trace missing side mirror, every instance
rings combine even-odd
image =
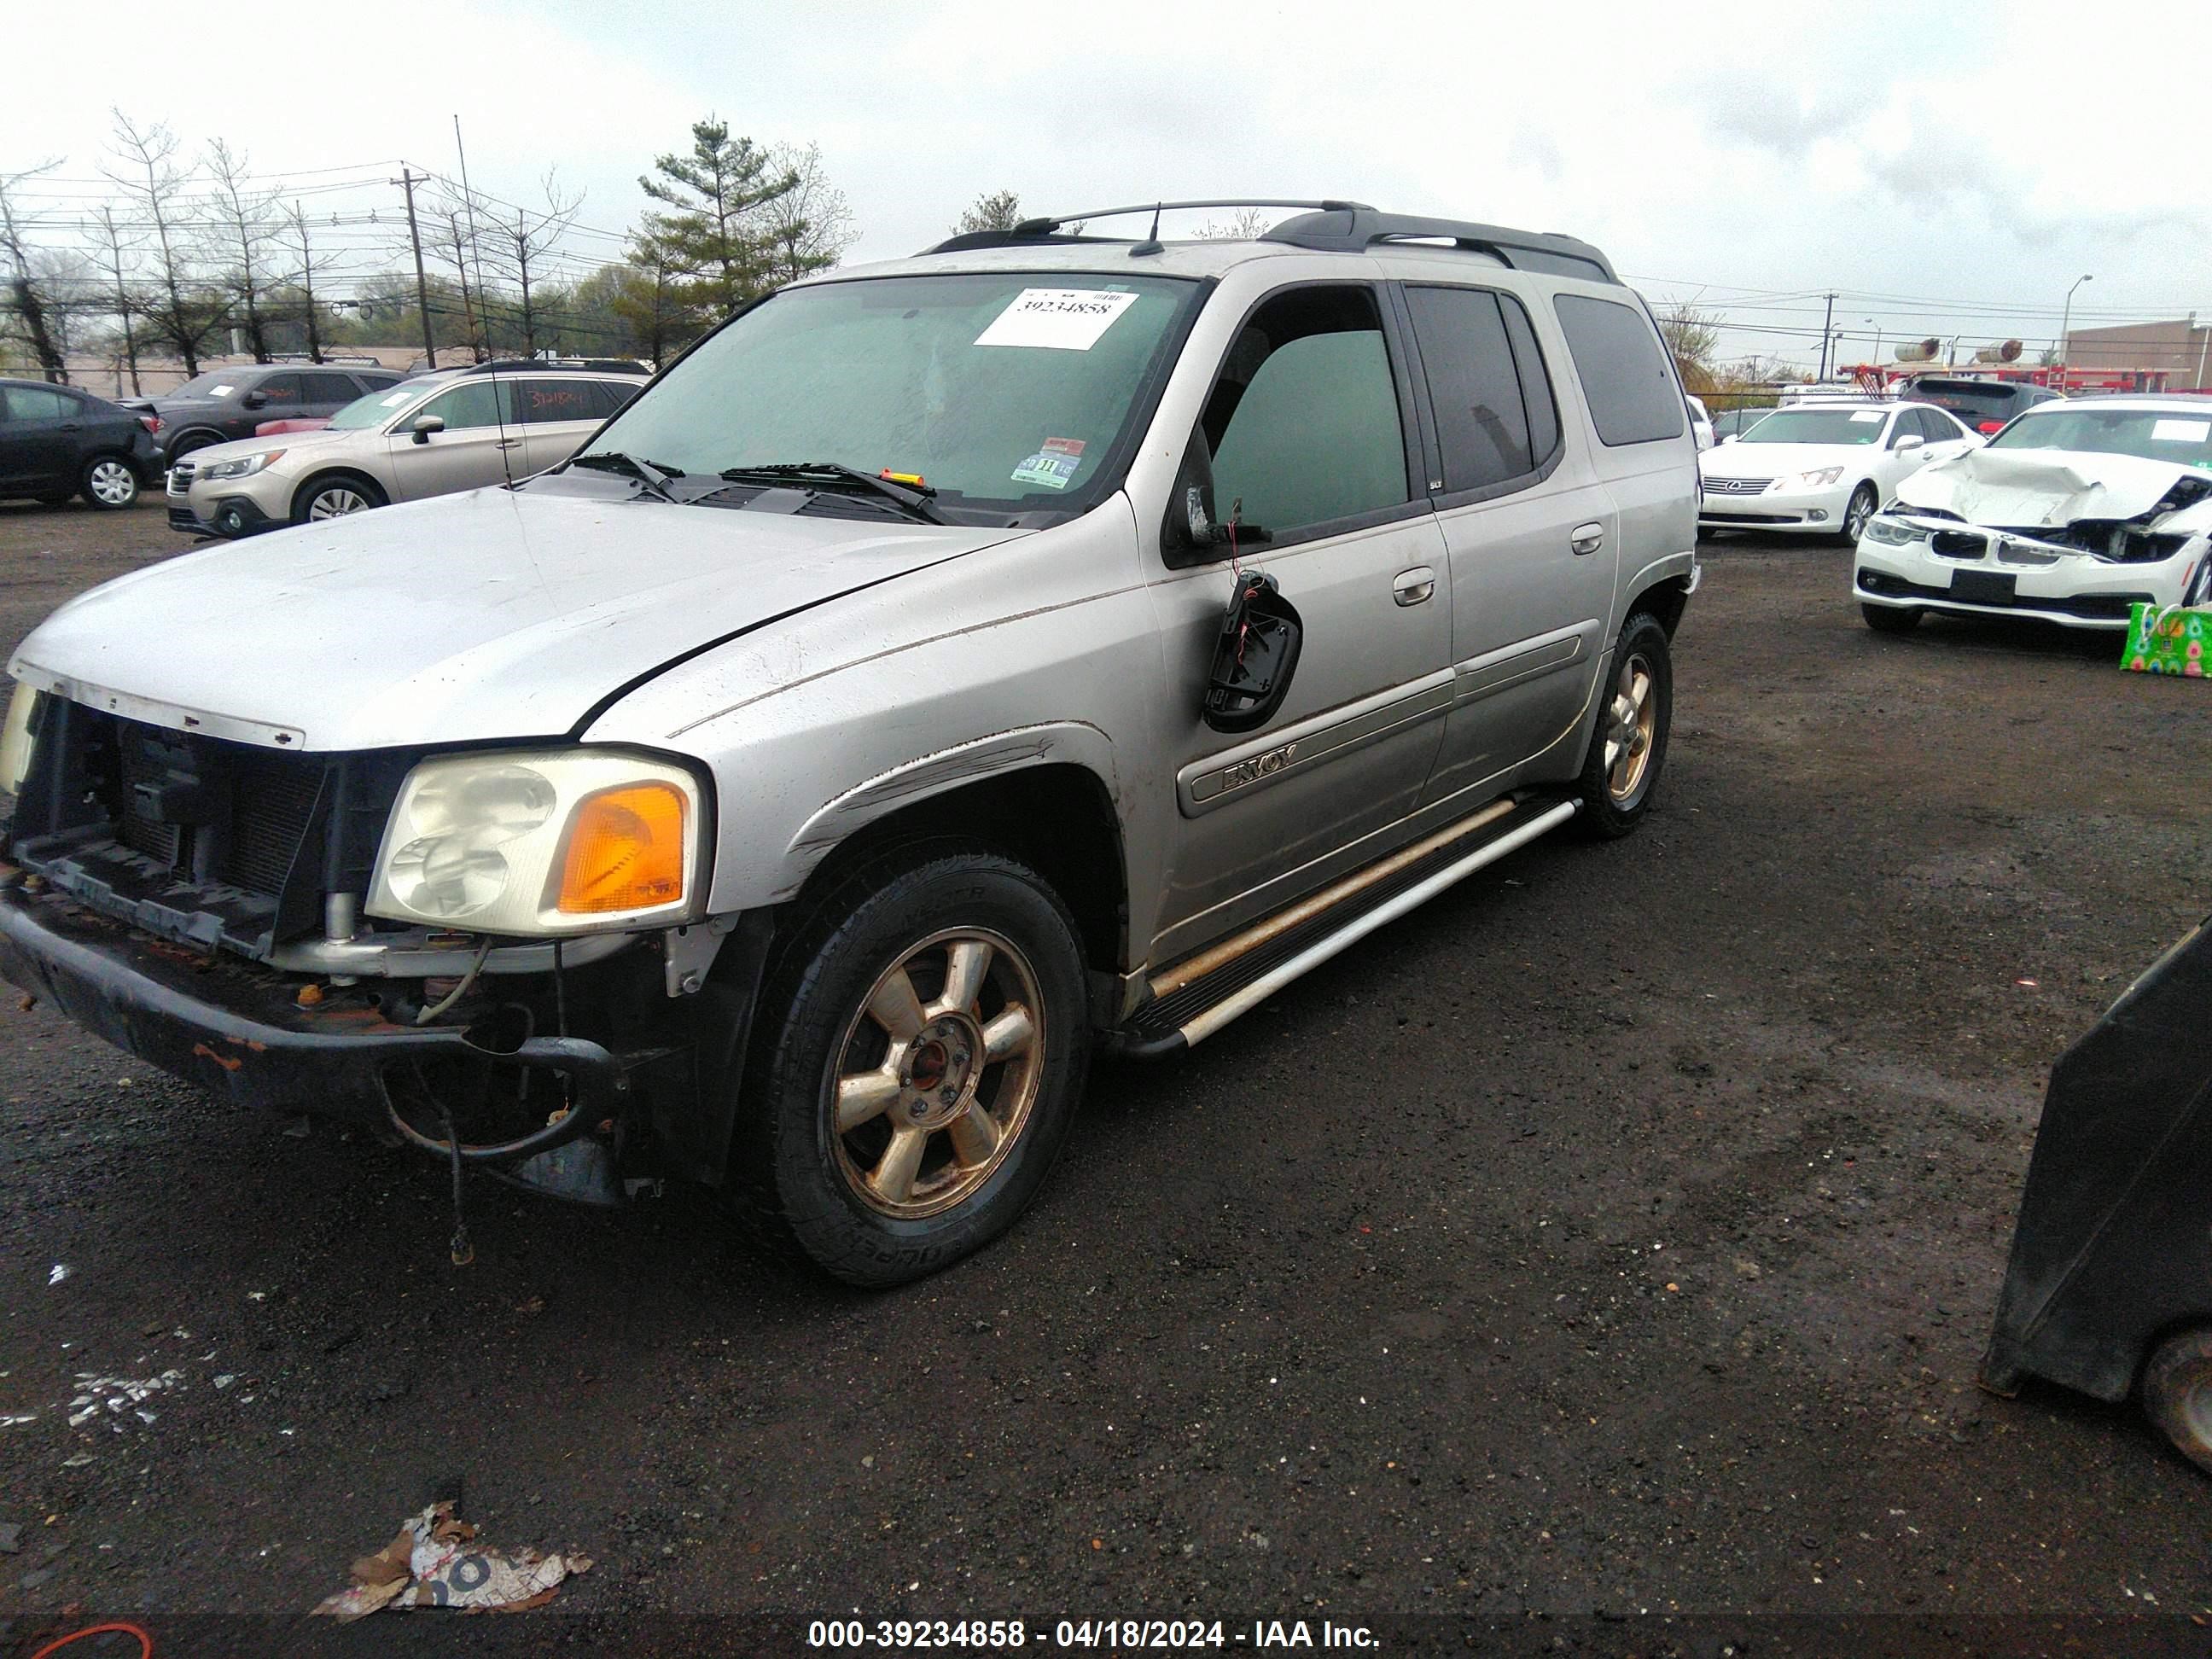
[[[1302,647],[1303,623],[1296,607],[1282,595],[1274,577],[1264,572],[1242,572],[1224,614],[1209,669],[1201,713],[1209,727],[1231,734],[1259,729],[1275,715],[1286,697]]]

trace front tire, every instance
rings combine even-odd
[[[120,510],[135,505],[141,489],[137,474],[127,463],[112,455],[94,457],[85,464],[81,475],[81,494],[88,505],[99,510]]]
[[[291,517],[296,525],[328,520],[386,505],[386,498],[382,490],[366,478],[349,476],[333,476],[312,480],[295,494]]]
[[[2172,1337],[2157,1349],[2145,1367],[2142,1385],[2144,1406],[2148,1416],[2182,1454],[2208,1473],[2212,1473],[2212,1328],[2201,1328]]]
[[[1632,831],[1648,812],[1665,757],[1671,718],[1672,676],[1670,643],[1665,626],[1648,612],[1638,612],[1626,621],[1615,647],[1611,681],[1600,692],[1604,700],[1577,787],[1585,832],[1603,839],[1616,839]]]
[[[1918,625],[1924,613],[1921,609],[1896,607],[1870,604],[1863,601],[1861,606],[1863,618],[1869,628],[1880,634],[1899,635],[1912,632]]]
[[[1863,534],[1867,523],[1876,512],[1879,503],[1875,490],[1871,482],[1862,482],[1854,490],[1848,502],[1839,531],[1839,538],[1855,547]]]
[[[793,1246],[827,1273],[858,1286],[886,1287],[934,1273],[1002,1233],[1036,1196],[1067,1133],[1084,1083],[1089,1042],[1085,969],[1072,918],[1042,877],[1008,859],[957,850],[874,865],[842,882],[801,925],[766,984],[732,1174],[734,1194],[769,1242]]]

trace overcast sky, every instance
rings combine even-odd
[[[1476,4],[985,3],[781,4],[380,0],[375,6],[301,7],[198,0],[191,7],[112,4],[96,30],[67,7],[15,5],[2,25],[14,69],[0,107],[0,173],[59,155],[62,181],[96,178],[114,106],[171,126],[192,147],[220,136],[293,184],[370,178],[400,158],[451,173],[458,113],[478,189],[530,200],[546,167],[587,192],[580,222],[616,234],[645,207],[635,176],[710,111],[760,142],[817,143],[862,233],[850,260],[902,255],[933,240],[980,191],[1012,187],[1032,211],[1060,212],[1160,197],[1346,196],[1389,208],[1570,232],[1597,243],[1657,301],[1694,297],[1737,325],[1727,347],[1812,357],[1824,290],[1838,289],[1846,361],[1869,351],[1872,335],[2052,337],[2075,277],[2075,325],[2211,313],[2199,4],[1863,1],[1850,4]],[[398,191],[374,184],[325,200],[398,215]],[[41,202],[58,218],[88,186],[54,183]],[[580,252],[612,254],[613,235],[577,241]]]

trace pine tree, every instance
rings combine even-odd
[[[691,153],[662,155],[639,183],[647,196],[672,210],[648,214],[638,240],[647,257],[641,263],[670,271],[672,299],[691,334],[709,329],[764,291],[775,261],[775,250],[757,222],[759,210],[797,190],[800,181],[795,170],[776,165],[747,137],[732,138],[726,124],[712,117],[693,124]]]

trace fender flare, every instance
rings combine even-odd
[[[1103,729],[1086,722],[1069,720],[1025,725],[947,746],[876,775],[823,805],[799,827],[784,849],[788,863],[784,896],[795,891],[830,851],[883,816],[975,782],[1046,764],[1073,764],[1094,775],[1117,808],[1122,800],[1113,742]]]

